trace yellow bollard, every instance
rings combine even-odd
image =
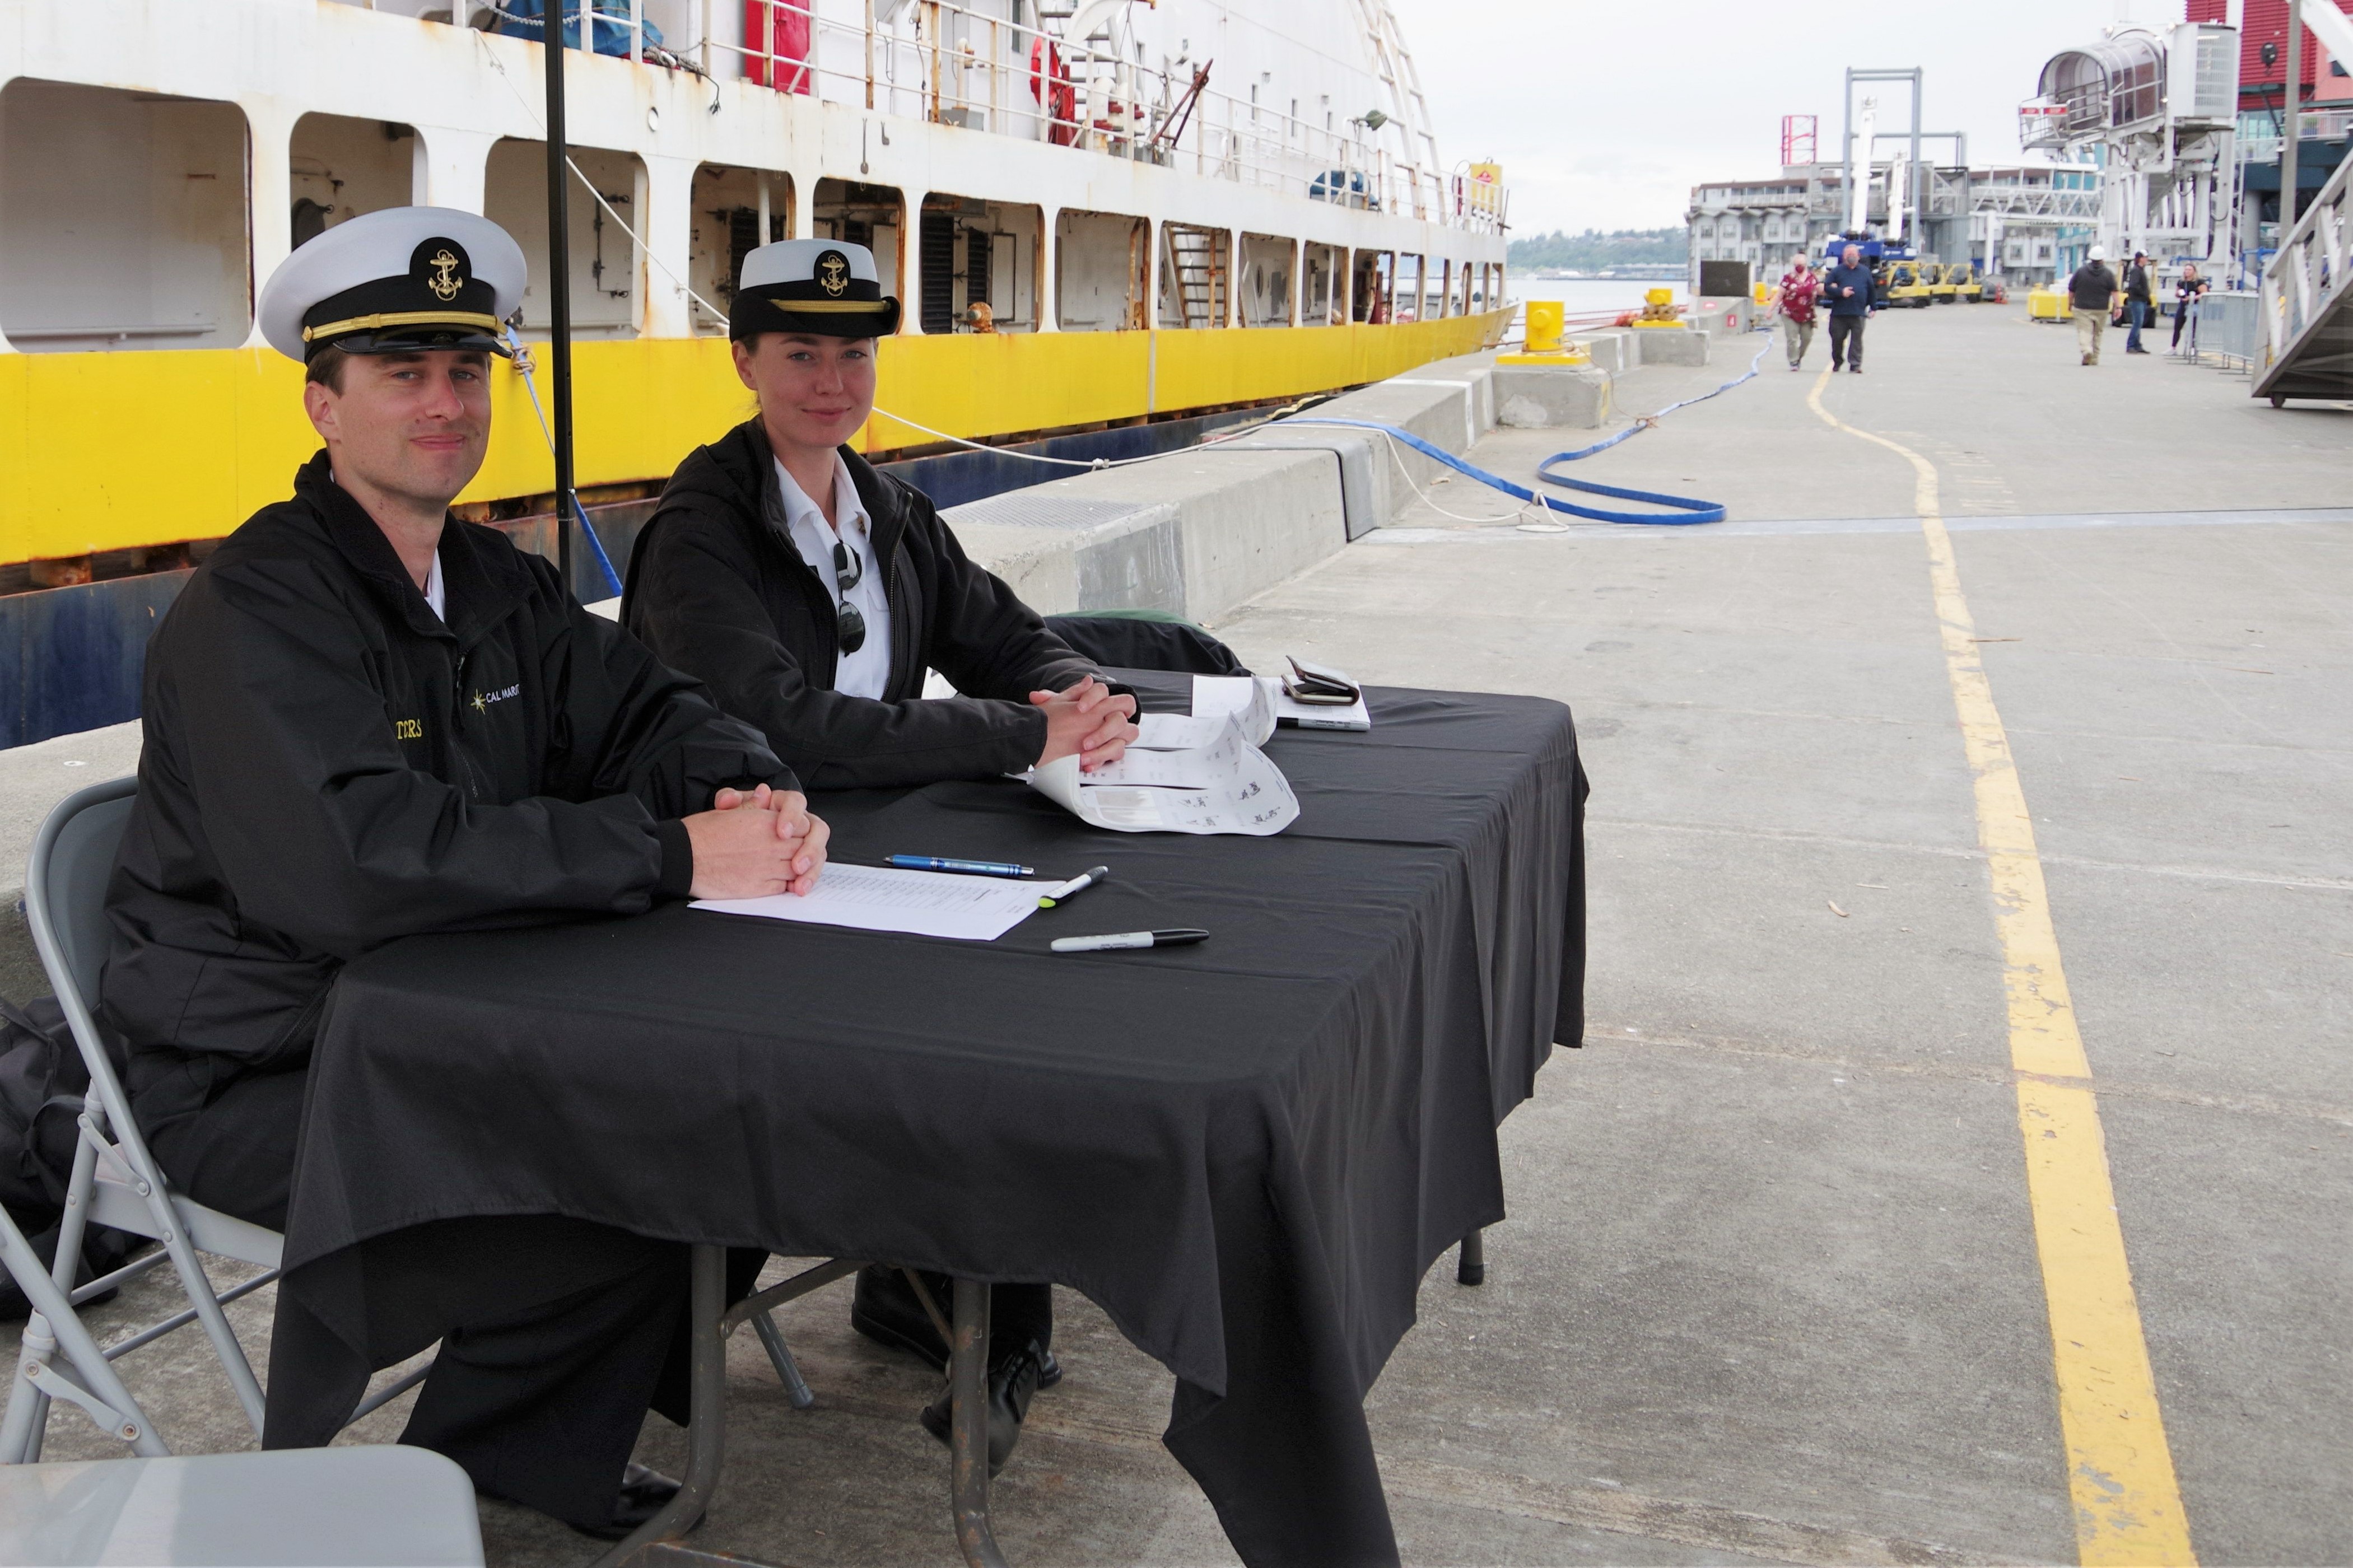
[[[1548,354],[1559,353],[1562,346],[1564,307],[1559,301],[1530,301],[1525,308],[1525,353]]]
[[[1525,343],[1522,351],[1498,355],[1497,365],[1576,367],[1590,364],[1590,354],[1584,343],[1564,343],[1564,305],[1558,301],[1531,300],[1525,307]]]

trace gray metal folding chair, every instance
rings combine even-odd
[[[480,1568],[483,1559],[474,1486],[458,1464],[421,1448],[395,1446],[341,1446],[275,1452],[114,1459],[0,1468],[0,1563],[36,1568],[115,1563],[247,1568],[299,1568],[398,1564],[405,1568]]]
[[[0,1257],[33,1304],[0,1433],[0,1465],[37,1462],[52,1401],[65,1398],[143,1456],[170,1452],[110,1363],[191,1322],[201,1324],[259,1439],[264,1418],[262,1389],[221,1309],[277,1279],[283,1237],[175,1194],[143,1142],[95,1022],[93,1008],[111,931],[103,911],[106,889],[135,794],[136,779],[128,777],[87,787],[54,807],[38,832],[27,868],[26,904],[37,948],[90,1078],[53,1266],[46,1269],[13,1224],[0,1213]],[[179,1273],[189,1306],[100,1350],[72,1309],[154,1268],[168,1258]],[[93,1222],[149,1237],[164,1245],[99,1279],[74,1288],[84,1231]],[[750,1317],[794,1405],[806,1408],[815,1401],[772,1317],[764,1310]],[[231,1258],[264,1271],[224,1291],[215,1290],[200,1259],[205,1255]],[[414,1369],[368,1395],[349,1417],[355,1422],[423,1380],[430,1364]]]
[[[116,1359],[192,1322],[201,1324],[259,1439],[264,1416],[262,1391],[222,1308],[277,1279],[282,1237],[174,1194],[139,1132],[91,1011],[110,938],[103,900],[137,782],[128,777],[87,787],[57,805],[39,828],[26,872],[26,909],[36,946],[92,1082],[79,1119],[79,1135],[53,1264],[46,1270],[16,1228],[0,1214],[0,1256],[36,1309],[27,1321],[5,1417],[0,1417],[0,1465],[37,1462],[51,1404],[60,1398],[81,1407],[103,1429],[152,1458],[170,1451],[111,1365]],[[154,1268],[167,1258],[175,1267],[188,1302],[186,1309],[100,1349],[72,1309]],[[94,1222],[148,1237],[163,1247],[76,1289],[82,1234]],[[216,1291],[201,1260],[206,1254],[259,1267],[263,1272],[225,1291]],[[423,1379],[427,1369],[419,1367],[368,1396],[352,1415],[355,1421]]]

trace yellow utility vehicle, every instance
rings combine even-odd
[[[1964,262],[1947,266],[1946,281],[1952,289],[1951,298],[1957,302],[1979,302],[1984,295],[1984,286],[1972,263]]]
[[[1932,301],[1930,277],[1936,269],[1933,265],[1915,261],[1895,261],[1890,266],[1886,304],[1890,308],[1925,308]]]

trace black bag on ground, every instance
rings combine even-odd
[[[0,1204],[45,1263],[52,1263],[78,1140],[78,1119],[90,1086],[89,1074],[55,998],[43,996],[23,1008],[0,997]],[[92,1225],[85,1230],[78,1283],[111,1270],[148,1242],[142,1237]],[[29,1300],[5,1270],[0,1270],[0,1321],[22,1321],[30,1311]]]

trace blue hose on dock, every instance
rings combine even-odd
[[[1554,499],[1476,467],[1400,427],[1374,421],[1301,416],[1279,421],[1283,424],[1337,426],[1377,430],[1402,442],[1435,460],[1504,493],[1560,513],[1612,523],[1654,525],[1693,525],[1723,521],[1727,514],[1725,505],[1702,500],[1575,479],[1552,472],[1554,465],[1578,460],[1614,447],[1674,410],[1708,400],[1757,376],[1764,355],[1772,346],[1769,339],[1746,373],[1701,395],[1672,404],[1601,442],[1581,449],[1555,453],[1537,466],[1537,477],[1545,482],[1580,491],[1669,509],[1673,515],[1607,510]]]

